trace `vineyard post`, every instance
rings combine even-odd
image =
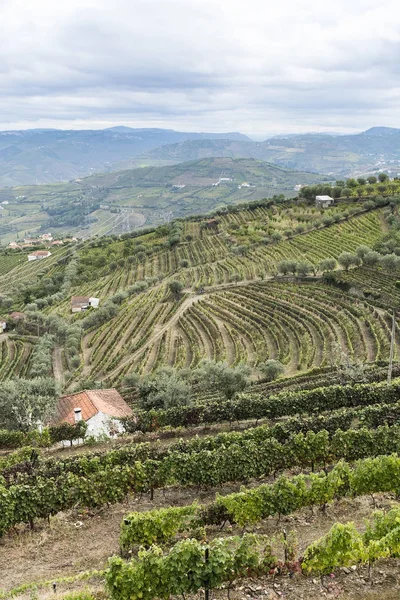
[[[387,383],[390,384],[392,379],[393,357],[394,353],[395,331],[395,309],[393,309],[392,316],[392,322],[391,341],[390,350],[389,361],[388,374]]]
[[[206,567],[207,567],[209,560],[209,547],[207,546],[205,550],[205,561]],[[205,600],[209,600],[209,590],[208,581],[205,586]]]

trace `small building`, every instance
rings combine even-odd
[[[51,252],[46,250],[38,250],[28,255],[28,261],[41,260],[47,258],[51,256]]]
[[[117,390],[113,389],[86,390],[73,394],[62,396],[58,401],[53,419],[51,421],[51,425],[59,425],[65,422],[71,424],[84,420],[88,424],[87,434],[97,436],[103,434],[110,435],[114,432],[116,433],[125,431],[120,420],[133,414],[132,410],[124,400]]]
[[[205,226],[207,229],[218,230],[219,221],[216,219],[211,219],[205,222]]]
[[[10,242],[8,246],[8,248],[13,249],[21,249],[21,246],[16,242]]]
[[[53,246],[58,246],[63,245],[64,242],[61,240],[54,240],[50,242],[50,245]]]
[[[100,299],[94,297],[80,296],[73,296],[71,299],[71,309],[72,313],[77,313],[87,309],[91,307],[94,308],[99,308]]]
[[[47,241],[52,241],[53,239],[53,237],[51,233],[45,233],[47,234],[43,234],[40,236],[42,240]]]
[[[26,316],[23,312],[19,312],[15,311],[11,313],[10,314],[9,316],[12,320],[17,321],[21,321],[25,320]]]
[[[321,208],[326,208],[334,204],[334,199],[331,197],[327,195],[317,195],[315,199],[315,203],[316,207]]]
[[[0,333],[4,332],[5,331],[7,327],[7,323],[4,318],[0,317]]]

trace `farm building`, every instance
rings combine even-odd
[[[59,425],[65,422],[71,424],[83,420],[88,424],[87,434],[97,436],[105,433],[109,435],[113,432],[123,432],[124,428],[119,419],[130,416],[133,414],[131,409],[118,392],[114,389],[100,389],[98,390],[86,390],[74,394],[62,396],[58,401],[56,408],[56,412],[51,422],[52,425]]]
[[[25,320],[26,317],[24,313],[15,311],[9,314],[10,318],[14,320],[15,321],[21,321]]]
[[[38,250],[40,251],[36,251],[28,255],[28,261],[41,260],[47,258],[51,256],[51,252],[50,252],[46,250]]]
[[[71,299],[71,309],[72,313],[80,312],[87,309],[91,307],[94,308],[98,308],[100,300],[94,297],[80,296],[73,296]]]
[[[331,197],[327,195],[318,195],[317,197],[316,195],[315,203],[316,207],[321,208],[326,208],[334,204],[334,199]]]

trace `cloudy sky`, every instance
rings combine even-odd
[[[266,0],[90,0],[0,0],[0,129],[43,127],[72,128],[98,128],[121,124],[136,127],[165,127],[183,130],[222,131],[240,131],[254,137],[283,132],[326,131],[350,132],[376,125],[400,126],[400,9],[397,0],[334,0],[282,0],[273,3]]]

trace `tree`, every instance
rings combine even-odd
[[[372,250],[363,256],[363,264],[370,267],[374,266],[378,263],[381,256],[378,252]]]
[[[172,293],[176,296],[178,297],[182,291],[183,289],[183,285],[180,281],[174,280],[169,283],[169,288]]]
[[[273,359],[269,359],[263,364],[259,366],[259,370],[267,381],[273,381],[280,377],[284,373],[285,369],[284,365],[280,361]]]
[[[152,374],[144,377],[138,383],[141,408],[147,410],[164,408],[165,409],[181,406],[190,405],[192,390],[189,383],[183,380],[179,372],[172,368],[167,367],[159,369]]]
[[[338,260],[339,264],[344,267],[346,271],[348,270],[350,266],[358,264],[359,260],[360,259],[356,256],[348,252],[344,252],[339,255]]]
[[[364,245],[360,245],[356,250],[356,255],[363,261],[366,254],[368,254],[371,250],[368,246]]]
[[[377,183],[377,177],[375,176],[369,176],[367,179],[368,183],[372,185]]]
[[[400,257],[393,253],[392,254],[388,254],[381,257],[379,260],[380,263],[385,270],[392,271],[396,270],[398,268],[400,261]]]
[[[313,266],[309,264],[311,263],[303,262],[298,262],[297,265],[297,272],[299,276],[303,276],[304,277],[308,275],[312,267]]]
[[[56,383],[53,378],[38,377],[30,380],[16,378],[2,383],[0,390],[0,427],[6,429],[28,431],[37,427],[37,422],[44,423],[52,414],[59,391]]]
[[[286,275],[288,274],[290,269],[289,268],[290,266],[287,260],[283,260],[278,263],[278,272],[283,273],[281,274]]]
[[[321,261],[321,262],[319,266],[320,270],[324,273],[324,272],[331,271],[335,269],[337,265],[337,261],[333,258],[328,258]]]
[[[380,173],[378,176],[378,178],[381,183],[385,182],[389,180],[389,176],[388,175],[384,173]]]
[[[361,186],[365,186],[367,182],[365,178],[359,177],[357,180],[358,184]]]
[[[208,360],[203,360],[193,374],[194,379],[198,382],[201,388],[208,391],[213,391],[217,390],[223,393],[227,399],[233,398],[237,392],[243,391],[249,383],[248,378],[251,371],[246,365],[239,365],[235,367],[230,367],[224,362],[216,362]]]
[[[293,260],[288,260],[287,262],[288,266],[288,270],[294,275],[296,274],[297,268],[297,261]]]
[[[346,181],[346,186],[349,188],[356,188],[358,185],[357,181],[353,178],[351,178]]]

